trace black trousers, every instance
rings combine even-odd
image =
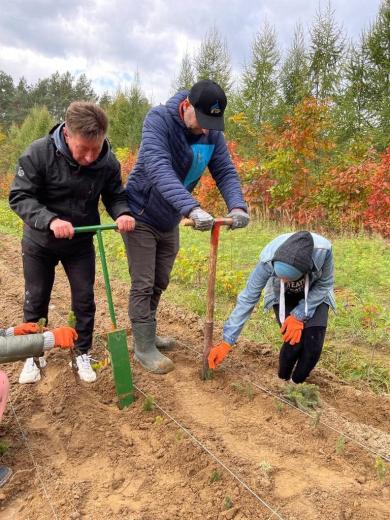
[[[70,285],[71,293],[71,306],[76,318],[76,328],[78,336],[75,346],[82,353],[86,353],[92,345],[95,312],[96,308],[94,298],[95,266],[95,252],[92,238],[72,244],[70,240],[64,248],[64,243],[61,239],[61,246],[56,250],[40,246],[24,238],[22,242],[22,253],[25,284],[24,321],[35,322],[42,318],[48,319],[49,304],[55,277],[55,268],[58,263],[62,263]]]
[[[129,298],[129,317],[131,321],[146,322],[153,320],[162,292],[167,288],[175,259],[179,249],[179,229],[177,225],[172,231],[162,232],[146,224],[137,222],[134,232],[122,234],[126,249],[131,279],[131,286]]]
[[[282,346],[279,355],[279,365],[278,376],[283,379],[288,380],[291,378],[294,383],[303,383],[307,378],[320,359],[325,337],[329,306],[323,302],[316,310],[311,320],[305,323],[300,342],[294,345],[285,342]],[[290,297],[286,296],[286,316],[290,314],[291,310],[298,304],[299,298]],[[274,309],[277,320],[280,326],[278,314],[279,310],[279,306],[275,304]]]
[[[301,339],[299,343],[295,345],[291,345],[288,343],[283,343],[279,356],[279,365],[278,376],[283,379],[288,380],[291,378],[294,383],[303,383],[307,378],[320,359],[325,337],[326,327],[309,327],[311,328],[303,329]]]

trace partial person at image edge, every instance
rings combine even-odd
[[[22,323],[17,326],[4,329],[0,329],[0,363],[8,363],[21,360],[25,360],[26,358],[43,356],[44,352],[50,350],[54,347],[59,347],[65,349],[73,348],[77,335],[76,331],[70,327],[62,327],[54,329],[51,331],[46,330],[42,333],[39,333],[39,326],[35,323]],[[9,392],[9,382],[7,374],[0,369],[0,423],[7,403]],[[12,475],[12,470],[8,466],[0,465],[0,488],[4,485]]]

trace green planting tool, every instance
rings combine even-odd
[[[134,402],[134,392],[131,369],[128,350],[126,333],[125,329],[117,329],[117,325],[113,303],[110,283],[102,235],[102,231],[117,229],[117,224],[105,224],[103,225],[87,226],[75,228],[75,233],[80,233],[91,232],[96,233],[104,280],[110,317],[112,322],[113,330],[107,334],[108,344],[114,381],[120,409],[128,406]]]

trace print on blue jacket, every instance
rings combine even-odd
[[[280,293],[280,281],[275,275],[273,264],[274,255],[278,249],[293,233],[286,233],[279,236],[267,244],[261,252],[259,261],[249,277],[246,287],[238,296],[236,306],[225,323],[223,331],[223,340],[232,345],[235,343],[245,323],[249,318],[260,298],[262,292],[265,287],[264,302],[264,307],[267,311],[274,305],[279,303]],[[309,275],[308,311],[306,316],[304,309],[304,300],[303,298],[291,313],[297,320],[304,321],[310,319],[319,305],[324,302],[335,311],[336,307],[333,290],[334,270],[333,256],[331,243],[325,238],[318,234],[311,232],[314,243],[312,258],[313,265]]]
[[[131,211],[136,220],[146,223],[161,231],[171,231],[180,221],[183,216],[188,216],[192,209],[199,207],[199,203],[191,194],[204,170],[208,167],[224,199],[229,211],[234,208],[247,209],[242,193],[238,176],[229,154],[222,131],[210,130],[207,135],[193,135],[186,127],[179,114],[179,105],[188,95],[188,91],[181,91],[167,101],[166,105],[157,106],[150,110],[144,122],[141,145],[136,163],[128,179],[126,190]]]

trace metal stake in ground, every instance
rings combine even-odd
[[[233,222],[231,218],[216,218],[211,232],[210,241],[210,248],[208,274],[207,306],[204,333],[203,363],[202,367],[201,378],[205,380],[210,378],[212,373],[208,366],[208,357],[212,346],[213,336],[214,314],[215,296],[216,268],[220,228],[225,225],[230,226]],[[182,223],[186,226],[194,226],[194,222],[190,219],[185,219]]]
[[[107,230],[117,229],[117,224],[105,224],[107,225],[88,226],[75,228],[75,233],[90,232],[96,232],[104,280],[109,311],[113,328],[113,331],[108,333],[107,336],[114,381],[118,398],[119,408],[123,408],[128,406],[134,402],[134,392],[131,369],[128,351],[126,332],[124,329],[118,330],[113,303],[110,283],[105,254],[102,231]]]

